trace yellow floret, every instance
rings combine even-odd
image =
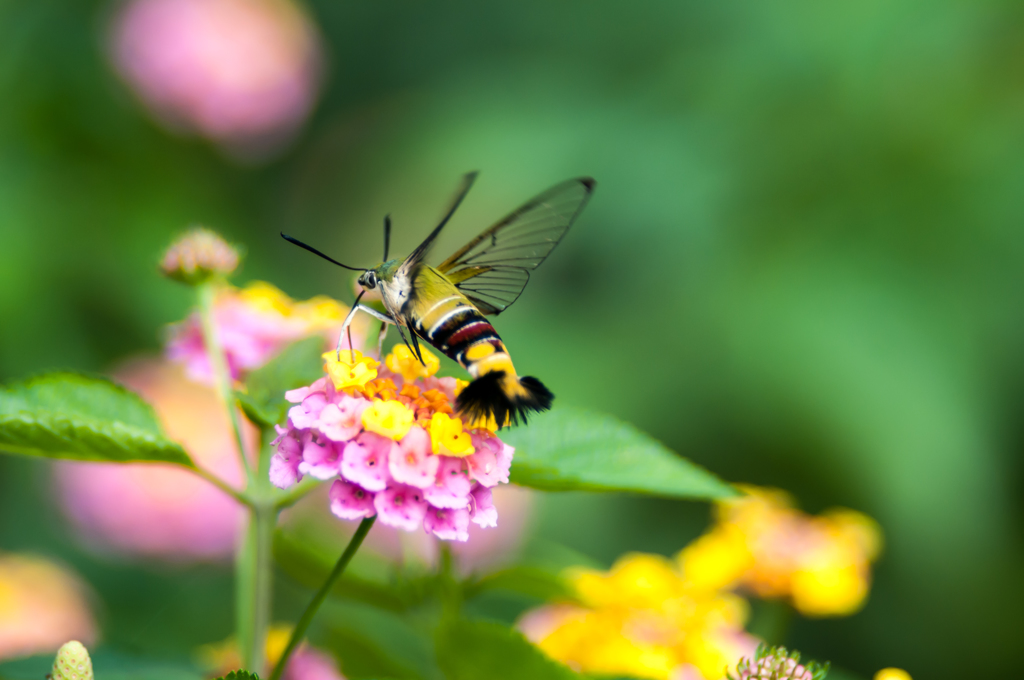
[[[451,417],[443,413],[435,413],[432,417],[430,423],[430,432],[433,454],[440,455],[463,457],[471,455],[475,452],[469,432],[464,431],[461,419]]]
[[[377,377],[378,362],[369,357],[365,357],[357,350],[326,351],[322,356],[325,361],[324,369],[337,390],[353,387],[361,387]]]
[[[877,672],[872,680],[912,680],[910,674],[905,670],[897,668],[886,668]]]
[[[294,301],[287,295],[270,283],[259,281],[253,281],[239,292],[239,297],[252,308],[263,311],[272,311],[284,316],[290,315],[293,311]]]
[[[409,431],[414,422],[415,415],[412,411],[399,401],[375,401],[362,412],[362,422],[366,430],[376,433],[396,441],[401,440]]]
[[[722,525],[703,535],[687,546],[677,556],[677,560],[688,583],[696,588],[710,590],[726,588],[739,581],[753,565],[753,557],[747,544],[747,537],[736,528],[730,525]]]
[[[386,366],[393,372],[401,374],[404,380],[410,382],[423,377],[430,377],[437,373],[440,367],[439,359],[423,347],[419,348],[424,362],[423,365],[405,344],[395,345],[391,353],[385,359]]]
[[[308,330],[312,332],[330,329],[340,326],[343,322],[348,310],[345,306],[333,299],[325,296],[316,296],[307,301],[298,303],[294,307],[294,314],[308,325]]]
[[[583,602],[593,607],[621,606],[626,607],[659,607],[666,600],[680,595],[682,587],[681,579],[669,560],[657,555],[633,553],[620,558],[608,573],[583,568],[570,574],[570,579],[578,595]]]

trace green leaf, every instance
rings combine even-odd
[[[324,375],[322,366],[323,338],[311,337],[291,344],[265,365],[249,374],[245,384],[246,390],[235,394],[247,417],[261,427],[266,428],[283,422],[290,406],[283,396],[286,391],[309,385]]]
[[[436,663],[430,638],[422,631],[409,624],[408,617],[361,604],[327,601],[320,614],[325,635],[326,646],[336,653],[340,661],[342,674],[350,680],[367,680],[375,678],[387,678],[417,680],[442,680],[442,674]]]
[[[514,484],[550,491],[607,491],[630,492],[664,497],[706,500],[729,497],[738,494],[733,488],[709,472],[671,451],[652,438],[633,427],[610,416],[565,408],[533,416],[529,426],[501,433],[501,438],[516,448],[510,479]]]
[[[108,380],[69,373],[53,373],[0,389],[0,451],[33,456],[89,461],[116,462],[165,462],[194,468],[193,462],[180,445],[166,438],[151,407],[136,394]]]
[[[477,680],[484,677],[493,680],[580,680],[581,676],[566,666],[549,658],[517,631],[491,621],[473,621],[462,619],[443,625],[438,630],[436,646],[437,661],[449,680]]]
[[[544,601],[558,600],[567,601],[575,599],[574,591],[558,573],[532,566],[514,566],[491,573],[475,579],[466,581],[463,585],[463,594],[467,599],[475,597],[486,592],[497,591],[507,591],[521,594]]]
[[[243,670],[237,670],[229,673],[225,676],[215,679],[218,680],[259,680],[259,675]]]

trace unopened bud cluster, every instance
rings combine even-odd
[[[60,648],[54,661],[51,673],[52,680],[93,680],[94,676],[91,659],[87,650],[81,642],[75,641],[69,641]]]
[[[731,671],[728,675],[729,680],[825,680],[829,669],[828,663],[823,666],[813,662],[801,666],[799,652],[791,652],[783,647],[767,647],[762,644],[757,650],[753,658],[743,658],[737,665],[735,675]]]
[[[169,278],[193,285],[203,282],[215,276],[225,276],[235,270],[239,262],[239,252],[217,233],[202,227],[196,227],[177,240],[167,251],[162,260],[160,267],[163,274]]]

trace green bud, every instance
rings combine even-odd
[[[90,656],[84,645],[77,641],[69,641],[59,649],[53,665],[51,674],[52,680],[93,680],[93,670]]]

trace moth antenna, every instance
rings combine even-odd
[[[309,245],[302,242],[295,238],[283,233],[279,234],[287,241],[304,249],[336,265],[354,271],[367,271],[369,269],[352,267],[341,263]]]
[[[387,261],[388,259],[391,229],[391,220],[390,215],[386,215],[384,219],[384,254],[383,261]]]

